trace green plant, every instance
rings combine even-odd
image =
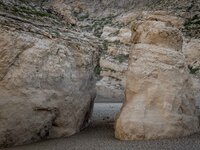
[[[189,36],[194,36],[192,37],[199,38],[200,36],[200,15],[198,14],[197,14],[192,17],[185,20],[187,21],[185,21],[183,26],[184,26],[182,29],[183,33],[184,33]]]
[[[108,49],[108,43],[105,39],[102,44],[103,45],[103,49],[104,51]]]
[[[95,73],[95,74],[99,76],[102,69],[99,64],[95,67],[94,71]]]
[[[186,20],[184,24],[185,27],[187,28],[194,24],[200,25],[200,17],[198,15],[194,15],[193,17]]]
[[[116,56],[113,58],[117,60],[121,63],[125,61],[128,60],[129,56],[129,55],[120,54]]]
[[[95,36],[100,37],[103,31],[103,27],[106,25],[111,24],[112,26],[112,21],[115,16],[116,18],[116,15],[112,15],[105,17],[97,19],[98,20],[93,20],[92,24],[92,28]]]
[[[80,21],[82,21],[88,18],[89,18],[89,13],[87,12],[73,12],[73,15]]]
[[[192,65],[188,65],[188,69],[189,69],[191,74],[196,74],[200,69],[200,68],[191,66]]]
[[[53,15],[44,11],[40,11],[27,7],[19,6],[21,7],[13,7],[12,10],[17,13],[24,13],[31,14],[36,16],[45,17],[53,17]]]

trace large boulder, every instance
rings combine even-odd
[[[198,131],[199,129],[199,123],[198,118],[195,113],[195,104],[191,79],[186,66],[185,65],[184,55],[182,53],[182,35],[179,30],[169,25],[169,23],[158,21],[144,21],[135,26],[135,31],[131,40],[136,44],[133,45],[129,60],[129,66],[126,79],[126,100],[116,121],[115,132],[116,138],[123,140],[131,140],[154,139],[177,137],[189,135]]]
[[[85,37],[81,39],[81,34],[73,32],[69,36],[54,38],[51,39],[45,36],[34,33],[30,33],[6,27],[1,27],[0,30],[0,123],[0,147],[7,147],[17,145],[25,144],[45,139],[69,136],[78,132],[87,125],[95,96],[95,92],[94,69],[97,64],[98,47],[93,44],[91,39],[87,40]]]

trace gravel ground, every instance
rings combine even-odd
[[[187,137],[176,139],[155,140],[143,141],[120,141],[114,138],[114,134],[113,121],[116,114],[119,111],[122,104],[118,103],[95,103],[93,115],[90,126],[81,132],[73,136],[66,138],[50,140],[32,144],[18,147],[14,148],[4,149],[7,150],[200,150],[200,133]]]

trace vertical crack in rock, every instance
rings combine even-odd
[[[91,98],[91,100],[88,110],[85,115],[84,120],[81,126],[81,129],[83,129],[87,127],[89,125],[92,113],[93,112],[94,100],[96,96],[96,93],[94,97],[93,95]]]

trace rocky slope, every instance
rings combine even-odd
[[[153,20],[165,20],[173,24],[182,31],[187,38],[199,38],[200,33],[199,28],[199,0],[193,1],[194,0],[186,1],[155,1],[122,1],[112,0],[95,1],[94,7],[90,6],[91,2],[87,0],[79,2],[82,4],[82,10],[77,15],[77,22],[81,29],[85,31],[92,32],[95,36],[99,37],[103,40],[104,50],[101,57],[100,62],[99,71],[102,78],[97,84],[97,95],[98,93],[97,101],[123,101],[124,97],[125,77],[125,73],[127,69],[128,64],[128,60],[130,49],[131,44],[129,40],[131,35],[131,25],[135,22],[149,18]],[[165,10],[163,11],[159,11],[155,12],[155,10]],[[74,6],[77,2],[73,2]]]
[[[130,50],[131,43],[130,39],[132,35],[131,34],[131,26],[134,27],[134,24],[142,20],[158,20],[167,22],[182,31],[184,24],[184,18],[174,16],[169,13],[165,11],[142,11],[141,13],[135,12],[131,12],[125,13],[114,18],[113,17],[113,21],[117,26],[108,25],[104,26],[102,31],[101,38],[104,39],[104,44],[106,48],[100,60],[100,70],[101,70],[100,74],[103,78],[97,83],[97,90],[99,97],[106,96],[108,100],[113,98],[117,101],[123,101],[123,96],[125,84],[125,75],[128,65],[128,61]],[[190,71],[192,77],[195,74],[199,74],[199,65],[198,59],[199,49],[200,45],[198,44],[200,40],[193,37],[186,36],[184,39],[184,46],[183,50],[185,55],[191,62],[187,61],[187,65],[190,70],[194,70],[195,72]],[[106,93],[111,90],[110,95]],[[195,99],[200,102],[199,98]]]
[[[199,6],[199,0],[180,1],[162,0],[161,1],[155,0],[137,0],[133,1],[125,0],[120,1],[116,0],[111,0],[95,1],[87,0],[75,1],[67,0],[39,1],[35,0],[29,1],[8,1],[11,5],[15,4],[16,6],[22,3],[24,5],[29,4],[28,11],[22,7],[15,9],[16,12],[26,16],[26,12],[31,12],[34,7],[34,14],[38,13],[44,15],[50,15],[54,17],[59,18],[57,22],[52,23],[57,26],[63,21],[69,27],[82,32],[86,32],[92,34],[100,39],[103,44],[103,51],[102,51],[99,65],[96,69],[96,73],[100,75],[101,78],[96,87],[97,91],[97,101],[123,101],[124,98],[125,74],[128,64],[128,60],[130,45],[129,40],[131,35],[130,28],[133,23],[145,19],[143,18],[159,19],[164,16],[162,19],[175,23],[178,28],[182,31],[187,38],[199,38]],[[56,31],[52,31],[54,35],[59,33]],[[163,10],[165,11],[153,12],[156,10]],[[35,11],[36,8],[41,11]]]

